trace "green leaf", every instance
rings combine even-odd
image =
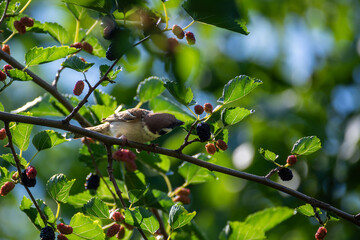
[[[4,154],[0,156],[0,158],[1,158],[9,163],[15,167],[16,167],[16,164],[12,154],[10,153],[6,154]],[[18,155],[19,161],[20,159],[20,164],[22,168],[25,168],[26,164],[27,166],[27,161],[22,157]]]
[[[105,202],[96,197],[94,197],[84,205],[83,210],[84,213],[88,215],[94,216],[102,219],[106,219],[109,218],[109,209]]]
[[[191,213],[188,213],[188,212],[184,207],[179,204],[175,204],[177,205],[173,205],[170,211],[169,217],[168,221],[171,227],[172,231],[176,229],[180,228],[186,225],[195,217],[196,213],[195,211]]]
[[[314,208],[309,204],[305,204],[305,205],[300,206],[297,208],[295,210],[296,213],[299,213],[306,216],[311,217],[315,216]]]
[[[64,142],[65,142],[69,141],[59,133],[54,131],[55,130],[46,130],[38,133],[34,136],[32,142],[35,147],[38,151],[41,151],[46,149],[51,148]]]
[[[94,169],[93,160],[92,158],[93,156],[97,165],[98,164],[103,161],[107,160],[107,153],[105,148],[104,145],[103,145],[92,143],[90,146],[92,154],[92,156],[90,154],[86,145],[84,145],[80,148],[79,153],[79,161],[85,163],[87,167],[91,168],[89,169]]]
[[[36,201],[41,210],[45,215],[48,222],[53,223],[55,223],[56,219],[50,207],[46,205],[44,201],[40,199],[37,199]],[[39,213],[37,218],[39,222],[39,223],[43,223],[43,221],[40,215]]]
[[[263,156],[265,160],[275,162],[275,161],[279,156],[271,151],[270,150],[266,150],[260,147],[259,149],[259,153]]]
[[[17,124],[11,126],[10,129],[13,139],[12,138],[14,145],[16,145],[20,150],[24,151],[28,148],[30,140],[30,136],[33,126],[32,124],[17,123]],[[28,115],[30,114],[25,114]]]
[[[12,181],[12,174],[14,173],[10,173],[5,167],[1,167],[0,165],[0,186],[1,188],[3,184],[4,185],[7,182]]]
[[[320,139],[315,136],[308,136],[300,139],[293,145],[293,147],[291,151],[292,154],[301,155],[308,155],[315,152],[320,149],[321,149],[321,144]]]
[[[147,187],[146,179],[145,175],[141,172],[140,171],[137,171],[133,172],[126,172],[125,177],[125,183],[128,189],[129,190],[136,189],[140,189],[145,190]]]
[[[331,212],[326,212],[326,214],[328,221],[331,221],[336,222],[340,221],[339,217],[335,214]]]
[[[246,27],[244,17],[245,14],[239,11],[238,9],[242,9],[237,6],[236,1],[232,0],[224,0],[220,1],[212,0],[186,0],[182,6],[192,18],[196,21],[216,26],[222,28],[237,32],[245,35],[249,34]]]
[[[68,239],[71,240],[92,239],[90,240],[103,240],[105,239],[105,235],[99,221],[95,221],[81,213],[76,213],[71,219],[70,224],[69,224],[73,229],[73,233],[67,236]]]
[[[222,240],[259,240],[266,239],[265,232],[253,225],[244,223],[245,222],[239,222],[233,221],[235,222],[228,222],[228,223],[220,234],[219,239]]]
[[[176,103],[174,103],[170,100],[169,99],[162,96],[157,96],[159,97],[156,97],[150,101],[150,108],[155,112],[161,112],[173,114],[176,118],[180,120],[185,122],[189,121],[193,122],[195,119],[194,117],[190,115],[179,107]]]
[[[103,119],[113,114],[114,114],[114,107],[110,107],[102,105],[92,105],[90,108],[91,114],[92,112],[94,119],[95,117],[98,123],[102,122],[102,118]]]
[[[36,208],[32,207],[32,201],[26,197],[24,195],[23,198],[19,207],[21,211],[22,211],[27,215],[30,220],[38,230],[39,230],[44,227],[44,225],[42,221],[38,221],[37,219],[39,214]]]
[[[214,173],[207,169],[193,164],[188,162],[184,162],[184,163],[180,165],[178,171],[181,176],[183,176],[188,184],[196,184],[205,182],[211,180],[216,179],[216,177]],[[194,156],[195,157],[201,160],[207,161],[211,158],[209,157],[204,154],[199,154]]]
[[[143,151],[138,154],[138,159],[142,161],[146,164],[155,169],[164,173],[168,172],[170,168],[171,162],[168,156],[156,154],[157,153],[147,153]]]
[[[252,225],[257,228],[260,229],[265,232],[269,231],[271,229],[282,222],[294,215],[294,210],[286,207],[274,207],[272,208],[268,208],[250,215],[249,214],[244,222],[244,223]]]
[[[167,193],[161,191],[156,189],[151,189],[151,194],[147,193],[144,199],[144,200],[146,204],[145,205],[149,207],[154,207],[152,208],[160,209],[165,212],[169,213],[171,208],[172,207],[174,203]]]
[[[107,76],[107,79],[111,81],[114,81],[116,78],[118,74],[118,73],[122,71],[122,68],[119,66],[112,69]],[[100,73],[100,78],[102,78],[108,70],[111,67],[107,65],[102,65],[99,67]],[[101,84],[104,86],[105,86],[110,82],[106,81]]]
[[[140,200],[144,197],[145,197],[145,194],[149,191],[149,187],[145,188],[147,189],[133,189],[128,191],[128,195],[129,201],[132,203],[130,204],[134,204]]]
[[[231,125],[233,125],[241,121],[246,117],[253,113],[254,112],[253,110],[249,110],[244,108],[237,107],[235,108],[227,108],[222,111],[221,118],[223,123],[225,127]]]
[[[66,203],[69,195],[70,190],[76,179],[70,180],[68,180],[66,176],[63,174],[56,174],[49,179],[46,185],[47,190],[53,199],[57,202],[59,202]]]
[[[13,80],[24,81],[28,81],[32,80],[32,77],[25,72],[19,69],[12,69],[8,71],[9,73],[10,78],[15,79]]]
[[[58,46],[55,46],[46,48],[39,47],[34,47],[27,52],[25,56],[26,64],[28,66],[32,66],[45,63],[51,62],[65,57],[71,54],[76,52],[78,50],[75,48],[71,48],[67,46],[57,47]]]
[[[72,4],[67,3],[66,5],[67,7],[77,20],[81,20],[83,17],[88,15],[88,10],[82,7]]]
[[[114,109],[114,110],[116,109],[118,105],[115,97],[108,94],[98,89],[97,89],[93,92],[95,100],[95,101],[97,105],[102,105],[110,107]]]
[[[66,59],[61,65],[64,67],[72,69],[79,72],[85,72],[89,69],[95,64],[93,63],[86,63],[81,60],[78,56],[74,55]]]
[[[137,94],[136,99],[137,100],[141,102],[145,102],[150,100],[156,97],[162,93],[165,89],[163,81],[157,77],[153,76],[152,76],[139,83],[137,90]]]
[[[67,200],[67,204],[69,204],[73,206],[75,208],[81,208],[89,201],[93,198],[93,194],[92,196],[89,190],[87,190],[85,191],[74,195],[70,195]]]
[[[111,0],[62,0],[62,2],[69,3],[81,6],[87,8],[104,13],[112,13],[116,8],[115,1]]]
[[[98,57],[103,58],[106,56],[106,49],[102,46],[100,42],[96,37],[89,35],[87,35],[86,38],[86,42],[88,42],[93,48],[93,50],[91,54]]]
[[[70,36],[66,29],[57,23],[49,22],[45,22],[44,25],[45,30],[57,41],[62,45],[68,42],[69,40],[69,36]]]
[[[222,97],[217,101],[228,107],[233,106],[237,106],[239,100],[248,94],[257,87],[262,84],[262,81],[244,75],[240,75],[231,80],[224,86],[223,93]]]
[[[2,103],[0,101],[0,111],[4,111],[4,107]]]
[[[187,88],[181,84],[177,82],[171,81],[165,81],[164,84],[165,87],[177,101],[186,106],[188,106],[194,104],[193,97],[194,97],[192,92],[191,88]]]
[[[137,227],[147,231],[153,234],[159,229],[159,224],[157,220],[150,211],[144,208],[140,207],[138,207],[133,210],[127,209],[125,211],[125,221],[126,223]]]

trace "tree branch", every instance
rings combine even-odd
[[[30,75],[33,79],[32,81],[34,82],[44,89],[57,99],[69,112],[73,112],[73,107],[69,101],[62,95],[59,93],[55,87],[49,84],[44,80],[28,69],[24,70],[24,71]],[[26,68],[15,59],[0,49],[0,58],[7,62],[8,63],[15,68],[22,70]],[[83,116],[79,114],[75,114],[75,119],[79,122],[81,126],[86,127],[88,127],[92,126]]]
[[[219,172],[228,175],[258,183],[288,194],[303,201],[321,209],[332,212],[341,218],[353,223],[358,226],[360,226],[360,221],[357,220],[354,215],[350,214],[332,206],[329,204],[321,201],[272,181],[262,176],[259,176],[244,172],[235,170],[210,163],[206,161],[200,160],[188,155],[183,154],[177,151],[153,146],[129,141],[125,142],[119,139],[97,133],[83,128],[70,125],[63,125],[62,121],[58,121],[41,118],[17,115],[4,112],[0,112],[0,120],[7,122],[13,121],[61,129],[92,138],[102,142],[106,145],[120,145],[134,148],[145,151],[157,153],[177,158],[181,160],[189,162],[212,171]]]

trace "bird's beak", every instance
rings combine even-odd
[[[175,122],[174,127],[180,126],[184,124],[184,122],[179,120],[175,120],[177,121]]]

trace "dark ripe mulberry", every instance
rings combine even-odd
[[[27,187],[34,187],[36,184],[36,179],[34,178],[32,179],[28,178],[26,171],[25,169],[22,173],[22,179],[21,177],[23,185]]]
[[[120,225],[115,223],[116,224],[111,225],[108,229],[106,235],[106,236],[110,238],[114,236],[118,233],[120,229]]]
[[[111,43],[108,48],[106,52],[106,58],[111,61],[115,60],[117,57],[115,52],[114,45],[115,44]]]
[[[123,239],[125,235],[125,230],[124,225],[123,227],[121,224],[120,229],[116,236],[118,240],[119,239]]]
[[[199,123],[196,128],[197,135],[199,136],[201,142],[203,142],[207,141],[210,137],[211,135],[210,128],[209,124],[205,123]]]
[[[86,177],[85,189],[90,190],[96,190],[99,186],[100,181],[100,177],[98,175],[91,173]]]
[[[64,234],[60,234],[57,236],[57,240],[68,240],[68,239]]]
[[[31,18],[24,16],[26,17],[22,17],[20,20],[21,23],[27,27],[33,27],[34,23],[34,20]]]
[[[47,227],[42,228],[40,234],[40,236],[41,240],[55,240],[55,234],[53,228],[49,226],[45,226]]]
[[[278,170],[278,174],[281,179],[281,180],[285,181],[289,181],[293,178],[293,174],[291,170],[288,168],[280,168],[282,169]]]
[[[20,33],[18,34],[22,34],[26,33],[26,26],[20,21],[17,20],[13,22],[14,28]]]

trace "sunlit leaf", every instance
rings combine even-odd
[[[182,206],[178,204],[174,205],[173,205],[170,211],[169,218],[169,220],[168,221],[173,231],[174,230],[180,228],[186,225],[195,217],[196,213],[195,211],[194,211],[190,213]]]
[[[237,107],[235,108],[227,108],[222,111],[222,113],[221,118],[224,125],[224,126],[233,125],[241,121],[246,117],[253,113],[254,112],[253,110],[249,110],[244,108]]]
[[[219,239],[220,240],[259,240],[266,239],[265,232],[253,225],[242,222],[232,221],[234,222],[228,222],[228,223],[225,227],[220,234]]]
[[[159,223],[158,221],[149,210],[146,209],[141,207],[139,207],[132,210],[131,210],[127,208],[125,211],[125,222],[130,225],[138,227],[149,232],[153,234],[154,233],[159,229]]]
[[[70,68],[76,71],[81,72],[85,72],[89,69],[94,65],[94,63],[90,63],[84,62],[78,57],[74,55],[68,58],[61,64],[63,67]]]
[[[14,145],[16,145],[20,150],[24,151],[28,148],[30,140],[30,136],[33,126],[32,124],[17,123],[17,124],[11,126],[10,130],[12,135]]]
[[[165,81],[164,84],[165,87],[177,101],[186,106],[188,106],[194,104],[193,97],[194,97],[192,92],[191,88],[187,88],[181,84],[177,82],[171,81]]]
[[[116,1],[110,0],[62,0],[62,2],[69,3],[70,3],[81,6],[87,8],[104,13],[111,13],[116,9],[115,2]]]
[[[52,47],[45,48],[39,47],[34,47],[27,52],[25,56],[26,64],[28,66],[32,66],[45,63],[51,62],[65,57],[69,55],[70,54],[74,53],[78,50],[75,48],[71,48],[67,46],[57,47],[58,46],[54,46]]]
[[[185,162],[179,166],[179,170],[178,171],[181,176],[183,176],[187,183],[191,184],[195,184],[202,183],[207,181],[216,179],[216,177],[214,173],[207,169],[193,164],[188,162]],[[195,156],[195,157],[201,160],[209,160],[208,157],[203,154],[199,154]]]
[[[66,176],[63,174],[56,174],[49,179],[46,185],[47,190],[53,199],[58,202],[66,203],[69,195],[69,193],[76,179],[70,180],[68,180]]]
[[[291,152],[292,154],[301,155],[308,155],[315,152],[320,149],[321,149],[321,143],[319,138],[315,136],[308,136],[300,139],[294,144],[292,149]]]
[[[15,167],[16,167],[16,164],[14,159],[13,154],[9,153],[8,154],[4,154],[0,156],[0,158],[1,158],[9,163]],[[19,158],[21,167],[23,168],[27,165],[27,161],[22,157],[18,155],[17,157]]]
[[[163,81],[157,77],[153,76],[152,76],[139,83],[137,90],[137,94],[136,99],[140,101],[140,102],[144,102],[148,101],[161,94],[165,89]]]
[[[64,142],[65,142],[69,141],[59,133],[54,131],[55,130],[46,130],[38,133],[34,136],[32,142],[35,147],[38,151],[44,150],[50,148],[51,148]]]
[[[12,79],[20,81],[28,81],[32,80],[32,77],[27,73],[19,69],[12,69],[8,71],[9,73],[9,75]]]
[[[73,229],[73,233],[69,235],[66,235],[69,240],[91,239],[94,240],[103,240],[105,239],[105,235],[99,221],[95,221],[89,217],[88,217],[81,213],[76,213],[71,219],[70,224],[69,224]]]
[[[105,219],[109,218],[109,209],[107,205],[103,201],[96,197],[88,201],[83,207],[83,212],[88,215],[94,216],[100,218]]]
[[[272,151],[261,148],[260,147],[259,152],[264,158],[266,160],[274,162],[279,156],[273,152]]]
[[[44,25],[45,26],[45,30],[57,41],[61,44],[64,44],[68,42],[69,40],[69,34],[66,29],[59,24],[54,22],[45,22]]]

